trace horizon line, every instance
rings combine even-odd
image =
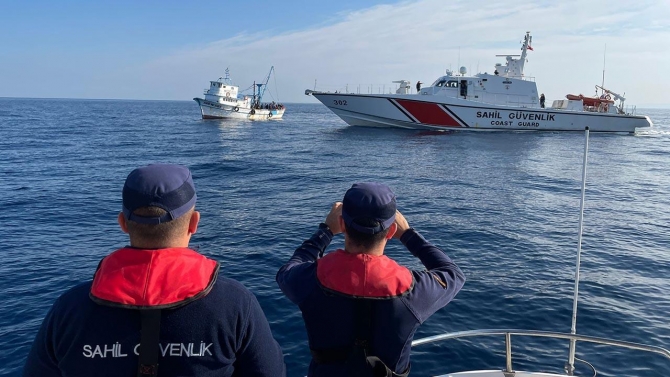
[[[194,99],[188,100],[166,99],[139,99],[117,98],[86,98],[64,97],[12,97],[0,96],[0,99],[26,99],[59,100],[70,100],[93,101],[136,101],[159,102],[190,102]],[[670,109],[670,103],[666,104],[654,104],[632,105],[639,109]],[[287,104],[318,104],[320,103],[304,102],[280,102]]]
[[[171,99],[149,99],[115,98],[88,98],[66,97],[18,97],[0,96],[0,99],[26,99],[59,100],[71,100],[94,101],[149,101],[156,102],[160,101],[165,102],[190,102],[194,99],[189,100]],[[310,102],[281,102],[279,103],[292,104],[313,104]],[[670,109],[670,104],[668,106]]]

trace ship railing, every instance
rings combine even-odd
[[[512,78],[526,81],[530,81],[535,82],[535,77],[533,76],[526,76],[522,74],[523,75],[498,75],[501,77],[508,78]],[[452,76],[457,78],[460,76]]]
[[[318,83],[318,91],[316,84],[312,90],[318,92],[334,93],[353,94],[395,94],[400,87],[399,83],[396,85],[384,83],[378,84],[328,84]],[[503,76],[505,77],[519,79],[527,81],[535,81],[535,77],[531,76],[525,76]],[[411,84],[407,94],[418,94],[415,88],[415,84]],[[454,80],[460,76],[453,76]]]
[[[218,94],[210,92],[208,89],[205,89],[203,92],[203,94],[208,95],[216,96],[224,98],[233,98],[235,97],[231,96],[226,97],[226,96],[222,94]],[[223,91],[219,91],[219,93],[226,93]]]
[[[238,99],[233,97],[226,97],[216,96],[220,99],[225,102],[237,103],[238,101]],[[208,101],[210,102],[219,103],[218,101]]]
[[[353,94],[395,94],[399,87],[399,85],[385,84],[347,84],[341,85],[319,84],[317,91],[316,85],[312,90],[316,92],[334,93]],[[417,93],[413,84],[409,90],[408,94],[417,94]]]
[[[574,334],[533,330],[522,330],[482,329],[449,333],[418,339],[411,342],[413,347],[445,340],[474,337],[487,336],[505,336],[505,367],[504,372],[509,373],[513,373],[512,352],[512,336],[535,337],[570,340],[571,341],[579,341],[637,350],[659,354],[670,360],[670,351],[661,347],[597,337]]]

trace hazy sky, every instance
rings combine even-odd
[[[525,31],[532,31],[534,51],[530,52],[524,73],[534,78],[549,102],[570,93],[591,95],[602,79],[603,55],[606,49],[605,86],[626,96],[628,105],[670,107],[670,1],[575,0],[522,2],[509,0],[331,1],[284,1],[208,2],[160,1],[62,1],[0,2],[0,97],[43,97],[189,100],[201,96],[209,81],[221,77],[228,66],[233,79],[242,89],[263,78],[274,64],[277,78],[270,81],[272,99],[288,102],[317,102],[303,93],[306,88],[323,90],[376,91],[396,86],[390,81],[403,79],[431,83],[446,70],[465,66],[470,73],[492,71],[495,63],[504,61],[495,54],[517,54]]]

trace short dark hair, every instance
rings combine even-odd
[[[140,223],[130,220],[127,221],[127,228],[131,239],[145,243],[151,243],[159,245],[164,245],[182,234],[188,226],[193,210],[193,207],[187,212],[174,220],[157,224],[146,224]],[[149,207],[142,207],[135,210],[133,214],[144,217],[160,217],[166,215],[168,212],[161,208],[151,206]]]
[[[365,249],[370,249],[384,240],[389,231],[389,227],[375,234],[364,233],[357,230],[352,227],[346,227],[346,234],[350,242],[351,242],[355,245]],[[376,227],[380,225],[379,221],[369,218],[356,218],[355,222],[359,225],[367,227]]]

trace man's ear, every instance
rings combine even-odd
[[[396,232],[397,230],[397,225],[398,224],[394,223],[390,225],[389,230],[385,238],[387,240],[391,239]]]
[[[197,230],[198,225],[200,218],[200,214],[199,212],[194,210],[191,215],[189,223],[188,231],[189,235],[195,234]]]
[[[126,220],[124,215],[123,212],[120,212],[117,219],[119,225],[121,229],[124,233],[128,233],[127,220]]]
[[[341,233],[346,233],[345,223],[342,216],[341,215],[338,217],[338,221],[340,228],[340,230],[343,232]]]

